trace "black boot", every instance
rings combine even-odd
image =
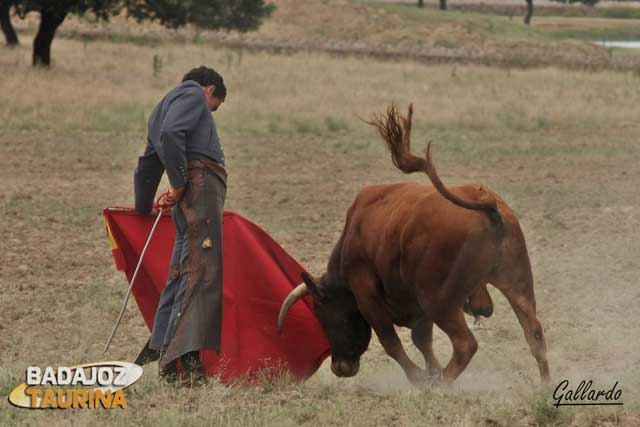
[[[150,349],[149,344],[150,344],[149,339],[142,350],[141,350],[134,363],[140,366],[159,360],[160,356],[160,351],[156,350]]]
[[[199,351],[191,351],[193,352],[186,353],[181,357],[184,374],[181,382],[183,386],[192,386],[201,385],[206,382],[206,377],[203,366],[201,364]]]
[[[163,357],[165,353],[161,351],[160,355],[158,367],[158,373],[161,378],[170,383],[174,383],[180,380],[178,368],[177,359],[170,362],[163,367],[161,367],[163,364]]]

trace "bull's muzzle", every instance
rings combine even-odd
[[[339,377],[350,377],[354,376],[358,373],[359,369],[359,361],[355,361],[355,362],[343,360],[337,361],[332,360],[331,369],[334,374]]]

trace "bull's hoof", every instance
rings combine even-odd
[[[430,366],[428,370],[428,373],[431,380],[433,380],[435,378],[442,378],[443,369],[440,367]]]
[[[433,387],[444,385],[445,383],[443,375],[443,371],[444,370],[440,369],[437,371],[430,375],[429,380],[430,385]]]
[[[414,387],[419,388],[423,388],[428,385],[430,376],[427,371],[421,369],[417,369],[411,372],[407,377],[410,382]]]
[[[419,374],[413,373],[409,380],[413,386],[419,389],[427,389],[440,386],[446,383],[443,379],[442,369],[430,369],[427,371],[421,369]]]

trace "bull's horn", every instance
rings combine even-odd
[[[297,302],[301,299],[309,294],[309,290],[305,283],[301,283],[288,295],[282,304],[279,315],[278,320],[278,331],[281,335],[284,321],[291,307]]]

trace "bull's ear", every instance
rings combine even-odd
[[[308,273],[303,271],[301,274],[301,277],[304,282],[312,295],[315,298],[321,297],[321,293],[317,284],[314,278]]]

